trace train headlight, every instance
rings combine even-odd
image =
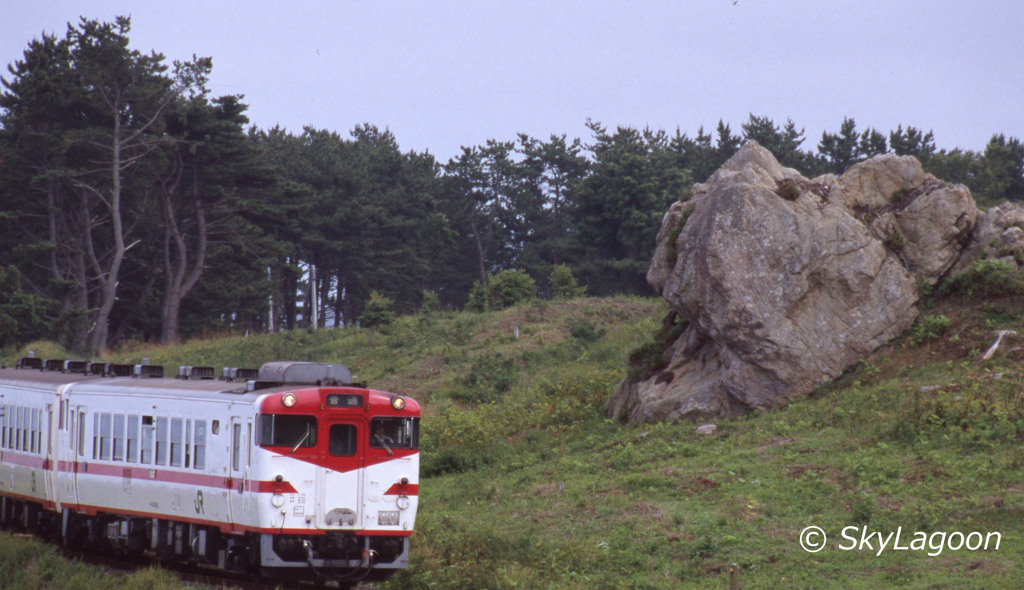
[[[394,396],[391,400],[392,407],[396,410],[401,410],[405,407],[406,403],[404,397],[400,396]]]
[[[281,400],[283,405],[288,408],[292,407],[296,404],[297,400],[294,394],[289,392],[283,395]]]

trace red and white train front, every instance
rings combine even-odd
[[[408,565],[408,539],[412,532],[417,509],[419,460],[419,408],[415,401],[387,393],[349,387],[310,387],[271,392],[258,399],[258,417],[250,481],[269,482],[271,494],[260,494],[261,500],[248,515],[263,532],[260,562],[264,570],[305,564],[319,570],[397,569]]]

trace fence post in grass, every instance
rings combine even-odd
[[[729,590],[739,590],[738,573],[739,568],[738,564],[734,562],[729,564]]]

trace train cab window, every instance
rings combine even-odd
[[[388,450],[396,448],[403,449],[419,449],[419,420],[415,418],[374,418],[371,423],[370,446],[376,448],[383,448]]]
[[[350,424],[335,424],[330,426],[329,431],[329,452],[331,456],[342,457],[350,457],[355,455],[357,450],[357,426]]]
[[[306,415],[265,414],[260,416],[259,423],[259,445],[264,447],[271,446],[281,446],[296,449],[304,447],[315,447],[317,438],[317,421],[315,416]]]

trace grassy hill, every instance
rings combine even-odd
[[[667,310],[661,302],[633,298],[583,299],[557,303],[538,302],[491,314],[439,314],[405,317],[376,335],[354,329],[207,339],[169,348],[140,346],[118,352],[112,360],[136,362],[144,356],[172,368],[178,364],[256,366],[267,360],[319,360],[345,363],[370,386],[410,395],[425,404],[420,515],[413,541],[412,567],[390,583],[389,588],[729,588],[730,574],[742,588],[1017,588],[1024,577],[1024,392],[1022,303],[1019,298],[962,290],[927,300],[915,328],[805,399],[768,413],[718,421],[714,435],[699,435],[694,423],[621,425],[605,418],[605,401],[625,373],[628,352],[650,341]],[[812,553],[800,548],[801,531],[817,525],[829,537],[824,549]],[[990,360],[979,361],[1000,328],[1020,330]],[[0,564],[32,551],[9,549],[13,540],[0,538]],[[899,545],[892,536],[883,550],[876,536],[899,532]],[[37,342],[40,357],[61,353]],[[967,550],[987,538],[989,549]]]

